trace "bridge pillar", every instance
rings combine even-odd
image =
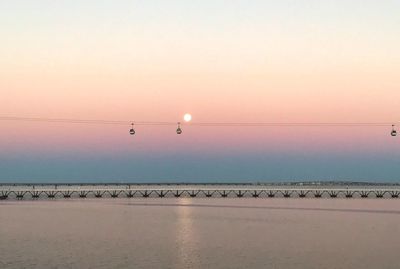
[[[191,198],[195,198],[197,196],[198,192],[192,191],[189,193],[189,195]]]
[[[126,191],[126,196],[129,198],[133,198],[134,196],[134,192],[130,190],[127,192]]]
[[[333,198],[337,198],[338,194],[338,192],[329,192],[330,197]]]
[[[16,194],[16,198],[19,200],[22,200],[24,198],[25,192],[21,192],[19,191],[14,194]]]
[[[38,199],[40,197],[40,193],[42,192],[37,191],[33,191],[32,190],[31,195],[33,199]]]
[[[114,198],[118,198],[119,194],[119,192],[117,191],[112,191],[112,193],[110,193],[111,197]]]
[[[214,192],[207,191],[206,196],[207,197],[209,198],[213,196]]]
[[[8,199],[10,192],[8,191],[1,191],[0,194],[0,200],[4,200]]]
[[[244,194],[243,194],[241,190],[239,190],[236,194],[238,198],[242,198]]]

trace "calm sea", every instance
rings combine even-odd
[[[0,268],[41,268],[257,268],[388,268],[400,268],[399,252],[400,246],[400,200],[394,199],[285,199],[171,199],[121,199],[33,201],[0,201]]]

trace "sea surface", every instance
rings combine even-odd
[[[400,199],[301,199],[207,198],[121,199],[93,199],[0,201],[0,268],[41,268],[189,268],[319,268],[400,268],[399,256],[400,242]]]

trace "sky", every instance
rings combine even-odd
[[[135,1],[43,0],[39,1],[3,0],[0,4],[0,116],[92,119],[134,121],[181,121],[184,113],[192,113],[193,122],[379,122],[400,123],[400,2],[396,0],[325,0],[269,0]],[[400,137],[390,137],[391,127],[207,127],[183,126],[183,134],[177,137],[174,126],[137,126],[135,137],[129,136],[129,126],[0,121],[0,182],[184,182],[343,180],[400,182]]]

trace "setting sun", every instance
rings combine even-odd
[[[190,122],[192,119],[192,115],[188,113],[186,113],[183,118],[185,122]]]

